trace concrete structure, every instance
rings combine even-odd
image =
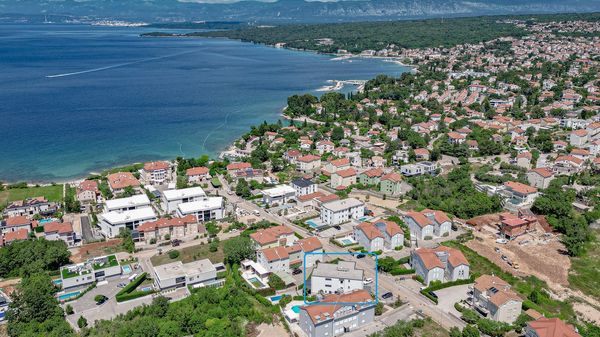
[[[104,236],[109,238],[113,238],[119,235],[120,231],[126,228],[130,230],[136,230],[138,226],[146,222],[158,220],[151,206],[137,209],[120,212],[115,211],[101,214],[99,216],[99,225]]]
[[[177,210],[176,215],[179,217],[184,217],[191,214],[195,216],[198,222],[202,222],[222,219],[225,215],[225,206],[223,197],[207,197],[200,200],[191,202],[181,203],[177,206]]]
[[[415,269],[415,273],[423,278],[425,284],[428,285],[433,281],[441,281],[439,282],[453,281],[469,278],[470,267],[469,263],[461,251],[453,248],[440,246],[434,249],[424,248],[419,248],[411,252],[411,267]]]
[[[93,282],[103,280],[108,277],[119,275],[121,275],[121,267],[115,255],[109,255],[92,258],[82,263],[71,265],[61,267],[61,277],[63,289],[86,285],[93,283]]]
[[[338,200],[326,203],[321,206],[320,220],[324,223],[331,226],[340,224],[352,220],[352,219],[357,220],[364,216],[365,206],[363,202],[354,198],[347,198],[349,199]]]
[[[522,299],[511,289],[511,285],[496,276],[490,275],[483,275],[476,279],[473,288],[473,305],[481,312],[487,315],[486,317],[493,320],[513,324],[521,314],[522,304]]]
[[[370,222],[364,222],[358,225],[354,230],[354,239],[368,251],[374,251],[393,250],[397,247],[403,247],[404,233],[400,227],[395,223],[391,221],[379,220],[372,223]]]
[[[161,290],[184,287],[188,285],[194,285],[201,284],[204,286],[220,286],[221,282],[217,281],[217,270],[210,260],[206,259],[185,263],[179,261],[157,266],[153,266],[153,272],[155,284],[156,287]]]
[[[451,230],[452,222],[445,212],[426,209],[420,212],[411,211],[406,213],[404,217],[404,221],[410,229],[411,238],[419,239],[421,240],[450,235],[449,234]]]
[[[319,263],[313,271],[310,280],[310,290],[311,294],[337,294],[350,293],[358,290],[362,290],[364,286],[363,280],[364,276],[364,270],[356,268],[356,262],[340,261],[336,264],[328,263]]]
[[[310,180],[302,178],[298,179],[293,179],[290,185],[295,189],[296,193],[296,197],[312,194],[317,192],[318,186],[317,184]]]
[[[262,190],[263,198],[263,202],[267,205],[271,206],[275,204],[281,205],[286,203],[291,200],[294,200],[296,194],[296,190],[292,187],[288,185],[279,185],[269,189]]]
[[[194,167],[186,170],[186,176],[189,184],[197,183],[211,178],[210,174],[209,173],[209,169],[206,167]]]
[[[401,173],[406,176],[414,176],[426,174],[435,174],[438,168],[438,164],[434,162],[425,161],[414,164],[401,165],[400,169]]]
[[[206,194],[201,187],[190,187],[190,188],[166,190],[162,193],[161,201],[163,210],[168,214],[172,214],[176,212],[179,204],[193,202],[202,200],[206,198]]]
[[[153,221],[145,222],[137,227],[138,235],[138,240],[148,243],[154,239],[157,243],[168,236],[171,240],[183,238],[187,236],[194,236],[200,234],[200,226],[196,218],[192,215],[181,218],[176,217],[172,218],[163,218]]]
[[[300,313],[298,321],[301,329],[305,332],[308,337],[322,337],[337,336],[349,332],[361,329],[364,326],[369,324],[374,321],[375,304],[372,299],[371,295],[365,290],[358,290],[348,294],[337,295],[335,294],[326,296],[321,302],[322,304],[304,306],[300,308]],[[335,303],[358,303],[356,304],[337,304]],[[323,304],[328,302],[333,304]]]
[[[151,203],[146,194],[141,194],[128,197],[109,200],[106,200],[104,208],[104,212],[122,212],[141,208],[150,207]]]
[[[87,203],[96,202],[99,194],[100,194],[97,181],[93,180],[83,180],[78,186],[76,191],[77,195],[77,200],[84,204]]]

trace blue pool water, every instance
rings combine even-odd
[[[48,218],[46,219],[42,219],[37,222],[41,225],[42,225],[56,221],[58,220],[53,218]]]
[[[349,245],[353,243],[354,242],[348,239],[344,239],[342,240],[341,240],[344,245]]]
[[[131,269],[130,265],[124,265],[123,267],[122,265],[122,269],[124,274],[128,274],[131,273],[132,269]]]
[[[283,295],[276,295],[278,296],[274,296],[270,297],[270,299],[272,302],[276,302],[280,300],[281,300],[282,296]]]
[[[293,312],[299,314],[300,312],[300,306],[298,305],[294,305],[296,306],[292,306],[292,308],[291,308]]]
[[[365,216],[360,218],[359,217],[359,221],[363,222],[368,220],[372,218],[369,216]]]
[[[261,45],[222,39],[182,38],[140,38],[138,34],[154,30],[150,28],[108,27],[81,25],[1,24],[0,29],[0,113],[3,129],[3,143],[0,149],[0,181],[36,180],[47,181],[86,176],[88,172],[122,164],[161,159],[172,159],[177,156],[196,157],[202,154],[216,155],[238,137],[249,131],[249,127],[266,121],[275,123],[288,96],[308,92],[320,95],[316,90],[332,79],[370,79],[382,73],[398,76],[409,69],[393,63],[374,59],[333,60],[333,56],[266,47]],[[35,130],[35,138],[30,135],[26,130]],[[344,87],[345,92],[357,87]],[[52,138],[51,142],[39,141]]]
[[[152,290],[152,287],[145,287],[140,290],[147,292]]]
[[[319,228],[319,225],[313,221],[312,220],[308,220],[307,222],[306,220],[306,224],[307,224],[311,227],[317,229],[315,228]]]
[[[78,295],[82,292],[78,291],[74,291],[76,292],[66,293],[58,296],[58,298],[60,301],[64,301],[73,297],[79,296]]]
[[[52,284],[58,285],[62,285],[62,280],[60,279],[55,279],[51,281],[54,283]]]

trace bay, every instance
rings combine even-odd
[[[333,60],[331,56],[281,49],[229,40],[185,38],[141,38],[139,34],[150,30],[142,28],[85,26],[81,25],[14,25],[0,25],[0,121],[1,125],[0,180],[11,182],[25,180],[35,182],[59,181],[82,177],[90,172],[134,162],[207,154],[214,157],[253,125],[266,121],[276,122],[289,94],[309,92],[319,94],[316,90],[332,79],[368,79],[382,73],[397,76],[409,69],[396,64],[376,59]]]

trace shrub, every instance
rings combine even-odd
[[[106,296],[102,295],[103,294],[99,294],[94,297],[94,301],[98,303],[101,302],[105,301],[106,300]]]
[[[285,288],[286,286],[285,282],[278,276],[276,274],[272,273],[269,276],[269,278],[268,282],[269,286],[275,289],[276,290],[280,290]]]
[[[214,241],[210,243],[209,250],[210,252],[214,252],[218,251],[218,244],[219,246],[218,242]]]
[[[384,307],[383,303],[380,302],[376,304],[375,311],[375,316],[379,316],[383,314],[383,311]]]
[[[88,326],[88,323],[86,318],[82,316],[81,315],[77,321],[77,324],[80,329],[84,328]]]
[[[65,313],[68,315],[70,315],[74,313],[73,307],[69,304],[67,304],[65,308]]]
[[[168,239],[169,241],[171,237],[170,234],[165,234],[164,239],[168,241]]]
[[[135,289],[145,280],[147,276],[146,271],[128,284],[115,295],[117,302],[121,302],[150,294],[153,292],[139,291],[134,292]]]
[[[150,238],[150,244],[156,244],[156,238],[152,238],[151,240]]]
[[[171,250],[168,252],[169,258],[174,259],[178,258],[180,256],[180,252],[177,250]]]
[[[262,296],[271,296],[276,294],[275,289],[268,287],[270,288],[265,288],[256,290],[256,293]]]
[[[424,240],[432,240],[432,236],[426,236],[425,235]]]

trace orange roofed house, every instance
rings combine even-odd
[[[402,247],[404,239],[404,233],[400,227],[393,221],[379,220],[372,223],[370,222],[364,222],[355,227],[354,232],[354,237],[360,245],[364,247],[368,251],[383,251],[384,249],[393,250],[397,247]]]
[[[449,235],[451,230],[452,222],[445,212],[427,209],[426,209],[420,212],[412,211],[407,213],[404,217],[404,221],[410,229],[411,237],[422,240],[426,238],[431,238],[445,236]]]
[[[518,216],[508,212],[500,214],[500,231],[505,238],[511,240],[535,228],[535,225],[537,221],[537,218],[533,216],[532,217],[524,216]]]
[[[469,278],[470,266],[469,262],[460,250],[444,246],[440,246],[434,249],[426,248],[420,248],[416,249],[411,252],[411,267],[415,269],[415,273],[423,278],[425,284],[428,285],[433,281],[447,282]]]
[[[487,315],[486,317],[493,320],[503,322],[510,324],[514,323],[521,314],[523,300],[512,290],[510,284],[496,276],[490,275],[483,275],[476,279],[473,288],[473,292],[474,304],[479,311]]]
[[[271,227],[264,229],[258,230],[257,232],[250,234],[250,237],[253,242],[255,247],[257,250],[262,249],[280,246],[288,246],[293,244],[298,238],[294,235],[294,231],[290,227],[283,225],[278,225],[280,226]]]
[[[172,239],[179,239],[191,235],[195,235],[204,230],[204,226],[198,224],[197,218],[191,214],[184,217],[163,218],[153,221],[146,222],[138,226],[137,230],[139,233],[139,240],[149,242],[153,239],[160,242],[167,234]]]
[[[68,247],[74,247],[75,245],[76,234],[73,230],[72,224],[68,222],[60,223],[62,222],[52,222],[44,225],[44,235],[47,240],[61,240],[65,242]]]
[[[504,189],[501,193],[505,198],[505,207],[509,209],[516,209],[524,207],[531,206],[535,200],[538,196],[538,189],[534,187],[521,183],[512,181],[504,182]]]
[[[525,336],[528,337],[582,337],[575,329],[572,325],[567,324],[558,318],[547,318],[543,317],[533,321],[529,322],[525,328]]]
[[[152,185],[160,185],[169,182],[171,177],[171,164],[166,161],[158,161],[154,162],[145,163],[143,168],[141,172],[141,177],[143,181]]]
[[[118,173],[109,174],[107,177],[109,187],[112,193],[117,194],[124,192],[125,188],[131,187],[135,188],[140,186],[140,183],[131,172],[116,172]]]
[[[375,303],[371,295],[365,290],[357,290],[347,294],[332,294],[325,297],[319,304],[305,306],[301,306],[298,321],[301,329],[310,337],[325,337],[342,335],[344,333],[359,330],[364,326],[373,322],[375,311]]]
[[[188,181],[188,183],[196,183],[210,178],[209,169],[206,167],[194,167],[186,170],[186,174]]]
[[[83,180],[77,188],[77,199],[82,203],[88,203],[95,202],[99,193],[98,183],[94,180]]]
[[[321,242],[315,237],[307,237],[309,238],[300,239],[294,242],[294,244],[287,246],[279,246],[262,249],[257,251],[257,263],[264,267],[269,272],[289,272],[294,269],[300,268],[306,260],[306,267],[312,267],[318,261],[323,261],[323,254],[316,254],[304,255],[307,253],[323,253],[323,248]]]

